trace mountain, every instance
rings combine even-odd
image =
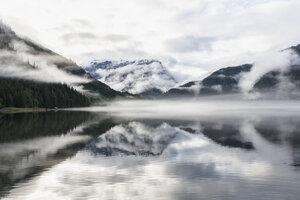
[[[163,95],[165,97],[191,97],[200,95],[201,96],[217,94],[222,94],[235,93],[239,92],[239,88],[238,84],[240,80],[242,74],[245,73],[250,72],[252,65],[250,64],[245,64],[245,65],[226,67],[227,68],[222,68],[216,71],[209,75],[201,81],[191,81],[180,86],[176,88],[172,88]]]
[[[222,68],[212,73],[202,80],[200,81],[192,81],[175,88],[172,88],[161,96],[165,98],[186,97],[191,97],[212,95],[227,94],[237,94],[242,92],[240,85],[243,77],[248,77],[253,67],[253,64],[243,64],[245,65],[234,66]],[[257,92],[264,94],[271,93],[277,93],[288,92],[290,96],[300,94],[300,64],[292,63],[287,69],[283,71],[279,70],[271,70],[259,77],[257,81],[253,85],[252,90],[251,88],[250,93]],[[300,55],[300,43],[299,45],[288,48],[293,51],[296,55]]]
[[[101,62],[96,60],[91,62],[89,66],[84,67],[85,71],[89,73],[95,78],[105,83],[114,89],[119,91],[126,92],[143,96],[156,96],[161,94],[166,91],[170,88],[175,86],[176,82],[175,78],[170,74],[160,61],[156,60],[151,60],[143,59],[145,60],[125,61],[105,61]]]
[[[69,89],[73,90],[72,88],[76,89],[75,93],[81,93],[88,97],[94,101],[107,100],[114,98],[128,96],[128,94],[119,92],[112,89],[107,85],[95,79],[87,73],[73,61],[62,56],[28,39],[22,38],[20,37],[6,25],[0,22],[0,78],[9,81],[18,80],[35,81],[35,87],[39,87],[39,82],[41,88],[48,84],[56,85],[63,84],[68,84]],[[23,87],[26,87],[27,83],[22,82]],[[27,88],[28,92],[31,89]],[[48,98],[55,96],[53,95]]]
[[[46,83],[26,80],[6,78],[0,78],[0,108],[5,107],[19,107],[28,108],[32,107],[47,108],[51,108],[58,107],[62,108],[71,107],[77,107],[90,106],[91,102],[89,98],[70,87],[65,84],[55,83]]]

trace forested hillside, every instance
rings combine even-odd
[[[53,83],[47,83],[37,82],[26,80],[14,79],[0,78],[0,107],[36,107],[47,108],[60,107],[58,108],[70,107],[89,106],[90,102],[89,98],[83,95],[65,84]]]
[[[93,78],[74,62],[30,40],[19,37],[9,26],[5,25],[0,22],[0,77],[5,77],[16,78],[16,85],[12,81],[4,83],[11,88],[7,94],[2,92],[6,87],[1,83],[0,97],[2,100],[1,104],[7,106],[7,105],[19,107],[24,105],[27,107],[37,106],[42,107],[69,107],[90,105],[88,98],[76,93],[71,87],[80,88],[84,90],[84,95],[93,99],[93,101],[106,101],[114,98],[127,97],[129,93],[122,93],[114,90],[105,84]],[[49,80],[43,80],[48,75],[59,74],[55,80],[50,80],[59,84],[48,84]],[[60,85],[61,82],[68,84],[66,85]],[[25,91],[20,90],[20,88],[26,88]],[[19,79],[27,80],[29,81],[19,81]],[[34,95],[29,99],[29,94]],[[18,93],[17,91],[22,91],[22,93]],[[35,94],[37,90],[39,94]],[[32,88],[30,84],[34,85]],[[49,102],[42,102],[46,100]],[[80,99],[74,99],[78,97]],[[37,81],[32,82],[31,80]]]

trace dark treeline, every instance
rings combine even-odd
[[[0,156],[0,199],[2,199],[12,188],[16,184],[21,181],[25,182],[51,166],[56,164],[75,154],[79,150],[83,148],[86,144],[87,140],[80,140],[75,143],[65,145],[58,149],[53,144],[53,152],[46,154],[38,154],[38,146],[35,146],[35,141],[47,141],[51,142],[53,138],[66,134],[71,131],[74,131],[78,127],[93,117],[91,113],[83,112],[33,112],[31,113],[3,114],[0,113],[0,146],[6,144],[16,147],[17,148],[12,150],[18,152],[18,145],[14,146],[14,142],[15,144],[24,142],[33,147],[24,148],[24,151],[18,153],[13,156],[2,153]],[[26,160],[26,170],[21,167],[24,160]],[[36,162],[41,160],[44,162]]]
[[[32,107],[49,108],[58,107],[62,108],[71,107],[90,106],[90,102],[89,98],[83,95],[65,84],[55,83],[47,83],[37,82],[26,80],[14,79],[0,78],[0,107]]]
[[[2,142],[10,142],[16,140],[18,141],[28,139],[39,137],[51,136],[65,134],[91,118],[92,118],[92,114],[85,112],[27,112],[29,113],[6,114],[0,114],[0,146]]]

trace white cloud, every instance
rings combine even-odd
[[[211,50],[211,46],[215,39],[214,38],[206,37],[199,37],[187,35],[179,38],[171,39],[166,42],[166,46],[169,51],[174,52],[182,52],[182,53],[186,52],[203,51],[207,51]]]
[[[31,48],[22,42],[16,41],[11,41],[14,47],[18,51],[12,51],[0,50],[0,77],[13,77],[44,82],[59,83],[65,83],[69,85],[74,86],[79,83],[85,83],[91,81],[87,78],[73,75],[57,68],[57,67],[54,63],[58,61],[65,59],[55,55],[35,55],[30,53]],[[33,64],[36,68],[35,69],[31,67]],[[27,66],[27,62],[29,63]]]
[[[115,60],[124,59],[128,60],[150,58],[161,60],[174,74],[184,73],[184,76],[178,75],[183,81],[199,77],[205,72],[229,65],[234,65],[252,62],[256,56],[262,52],[272,49],[280,50],[299,43],[300,28],[298,24],[300,20],[299,10],[300,2],[296,0],[287,0],[283,1],[275,0],[252,1],[242,0],[189,0],[189,2],[169,0],[129,0],[125,1],[119,0],[104,0],[100,1],[94,0],[85,1],[81,0],[46,0],[42,1],[34,0],[23,1],[11,0],[1,0],[0,17],[13,28],[16,32],[34,39],[57,52],[73,59],[82,65],[94,59],[111,59]],[[200,38],[214,38],[208,42]],[[172,59],[176,59],[176,63],[169,64]],[[77,38],[66,37],[71,34]],[[190,40],[191,36],[199,40]],[[69,42],[63,40],[65,36]]]
[[[287,50],[282,52],[273,51],[267,52],[258,57],[249,73],[244,73],[244,74],[239,84],[243,92],[247,93],[251,90],[252,90],[255,83],[264,75],[269,72],[274,71],[278,71],[283,72],[288,69],[288,68],[291,64],[291,60],[293,60],[293,57],[297,57],[291,50]]]

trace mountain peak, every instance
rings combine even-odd
[[[92,61],[90,65],[83,68],[88,72],[94,77],[104,82],[113,88],[120,91],[133,93],[134,94],[142,94],[149,93],[158,95],[158,91],[163,92],[172,87],[177,83],[175,79],[167,70],[162,64],[161,61],[152,59],[141,59],[139,60],[127,61],[123,60],[117,61],[104,61],[96,60]]]
[[[162,65],[161,61],[157,60],[149,59],[144,59],[140,60],[135,60],[135,63],[138,65],[149,65],[156,62],[157,63],[161,65]]]
[[[296,52],[296,54],[297,52],[299,56],[300,54],[300,44],[298,44],[298,45],[290,47],[290,48]]]
[[[5,24],[5,22],[4,24],[2,20],[0,20],[0,34],[4,34],[2,33],[7,34],[15,34],[14,31],[12,31],[11,27]]]
[[[131,64],[138,65],[149,65],[153,63],[157,63],[161,65],[163,64],[158,60],[148,59],[141,59],[139,60],[135,60],[131,61],[123,60],[114,61],[110,60],[94,60],[91,62],[89,67],[92,67],[104,69],[114,69],[127,66],[128,65],[133,65]]]

